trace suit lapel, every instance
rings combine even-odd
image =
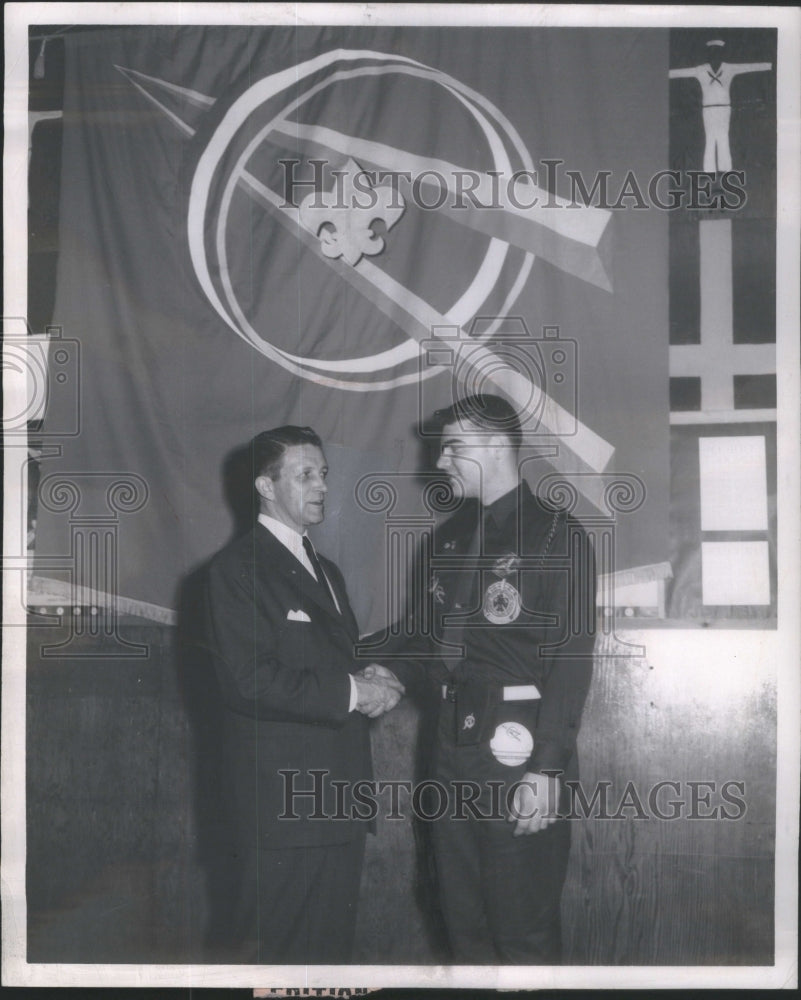
[[[341,619],[354,643],[358,638],[358,624],[350,606],[342,575],[334,563],[318,553],[318,557],[323,565],[329,583],[334,590],[341,612]]]
[[[340,616],[325,584],[316,581],[303,565],[266,527],[257,523],[255,529],[260,565],[270,573],[274,573],[283,577],[306,598],[335,620],[339,620]],[[348,620],[344,613],[345,607],[352,618],[347,600],[341,593],[341,587],[337,592],[337,597],[343,610],[343,617]]]

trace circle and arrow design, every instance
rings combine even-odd
[[[476,337],[471,325],[494,295],[492,315],[506,317],[528,281],[535,255],[605,290],[612,290],[597,249],[610,217],[608,210],[575,206],[567,213],[561,200],[533,185],[534,161],[513,125],[486,97],[451,76],[408,57],[362,49],[335,49],[257,80],[223,110],[198,159],[189,194],[186,229],[192,267],[206,299],[223,323],[255,350],[293,374],[324,386],[353,391],[376,391],[419,382],[444,370],[435,364],[421,364],[421,343],[457,331],[454,365],[459,377],[487,382],[535,417],[547,434],[566,434],[564,445],[585,467],[601,472],[615,449],[547,396],[546,388],[494,351],[492,340],[502,319],[486,324]],[[376,352],[335,358],[296,353],[272,330],[250,313],[235,289],[230,252],[232,206],[236,192],[242,192],[405,333],[405,339]],[[432,209],[487,239],[476,271],[450,306],[436,308],[377,263],[385,246],[404,225],[404,194],[391,205],[377,185],[366,207],[351,199],[342,211],[330,201],[331,192],[317,192],[318,213],[307,199],[299,206],[290,203],[259,176],[255,164],[266,145],[289,141],[292,148],[343,164],[344,185],[368,191],[367,170],[420,179],[419,190],[449,196],[432,198]],[[390,79],[411,80],[463,109],[493,168],[482,172],[335,129],[314,119],[315,98],[337,85],[365,85]],[[115,68],[186,137],[196,136],[196,128],[178,112],[183,107],[220,112],[219,99],[123,66]],[[478,206],[452,211],[454,184],[468,173],[475,178]],[[512,200],[496,181],[518,175],[527,194]],[[375,232],[376,220],[384,224],[382,237]],[[518,248],[513,265],[510,249]]]

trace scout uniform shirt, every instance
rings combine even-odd
[[[595,569],[592,551],[581,525],[564,511],[542,502],[524,483],[487,507],[469,501],[436,531],[428,584],[434,646],[443,659],[435,675],[442,683],[443,698],[455,704],[453,737],[457,745],[491,744],[496,758],[515,749],[508,730],[497,732],[502,722],[523,731],[517,761],[530,771],[557,770],[569,779],[578,776],[575,743],[591,675],[595,630]]]

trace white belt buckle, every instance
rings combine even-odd
[[[520,685],[504,686],[503,691],[503,701],[511,701],[536,700],[541,698],[541,694],[536,686],[532,684],[530,685]]]

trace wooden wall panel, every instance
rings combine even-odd
[[[773,962],[773,865],[775,798],[775,679],[771,667],[754,664],[745,675],[741,663],[733,673],[729,656],[715,653],[715,635],[710,635],[699,658],[697,633],[688,633],[685,655],[670,659],[649,656],[649,646],[660,646],[661,639],[640,633],[646,644],[645,656],[623,657],[624,645],[609,642],[598,659],[581,735],[582,781],[588,793],[598,782],[611,781],[609,814],[617,811],[628,783],[632,782],[649,818],[612,819],[592,818],[576,824],[570,873],[563,902],[567,950],[574,964],[756,964]],[[681,803],[682,818],[667,821],[654,816],[648,804],[649,791],[661,781],[677,782],[680,790],[664,789],[656,806],[669,815],[668,799]],[[733,816],[742,809],[722,800],[720,786],[729,781],[743,782],[744,794],[733,788],[729,794],[744,799],[746,813],[736,820],[699,818],[723,807]],[[693,803],[693,782],[709,782],[697,794],[710,800]],[[620,812],[633,818],[635,808]]]
[[[657,781],[679,781],[685,817],[671,821],[654,818],[592,818],[574,822],[571,864],[563,901],[566,960],[572,964],[756,964],[772,962],[775,735],[775,679],[768,658],[745,669],[719,647],[736,641],[736,633],[711,635],[699,655],[697,637],[680,656],[680,637],[674,636],[665,653],[663,638],[646,636],[646,655],[624,657],[625,647],[609,641],[599,657],[581,735],[582,785],[589,796],[597,782],[609,782],[609,811],[614,814],[628,782],[633,782],[648,812],[648,792]],[[29,960],[49,962],[205,962],[216,958],[204,938],[208,910],[205,860],[218,850],[208,804],[215,762],[213,716],[206,696],[210,685],[200,662],[176,656],[172,630],[129,622],[125,635],[150,647],[147,659],[41,658],[40,644],[57,641],[60,630],[31,629],[28,677],[28,866]],[[369,839],[358,933],[360,962],[437,963],[445,960],[440,927],[430,897],[425,852],[417,849],[411,820],[380,819],[377,837]],[[406,779],[414,774],[419,717],[415,707],[405,703],[373,727],[376,777]],[[746,814],[738,820],[688,819],[691,781],[744,781]],[[96,640],[83,649],[98,652]]]

